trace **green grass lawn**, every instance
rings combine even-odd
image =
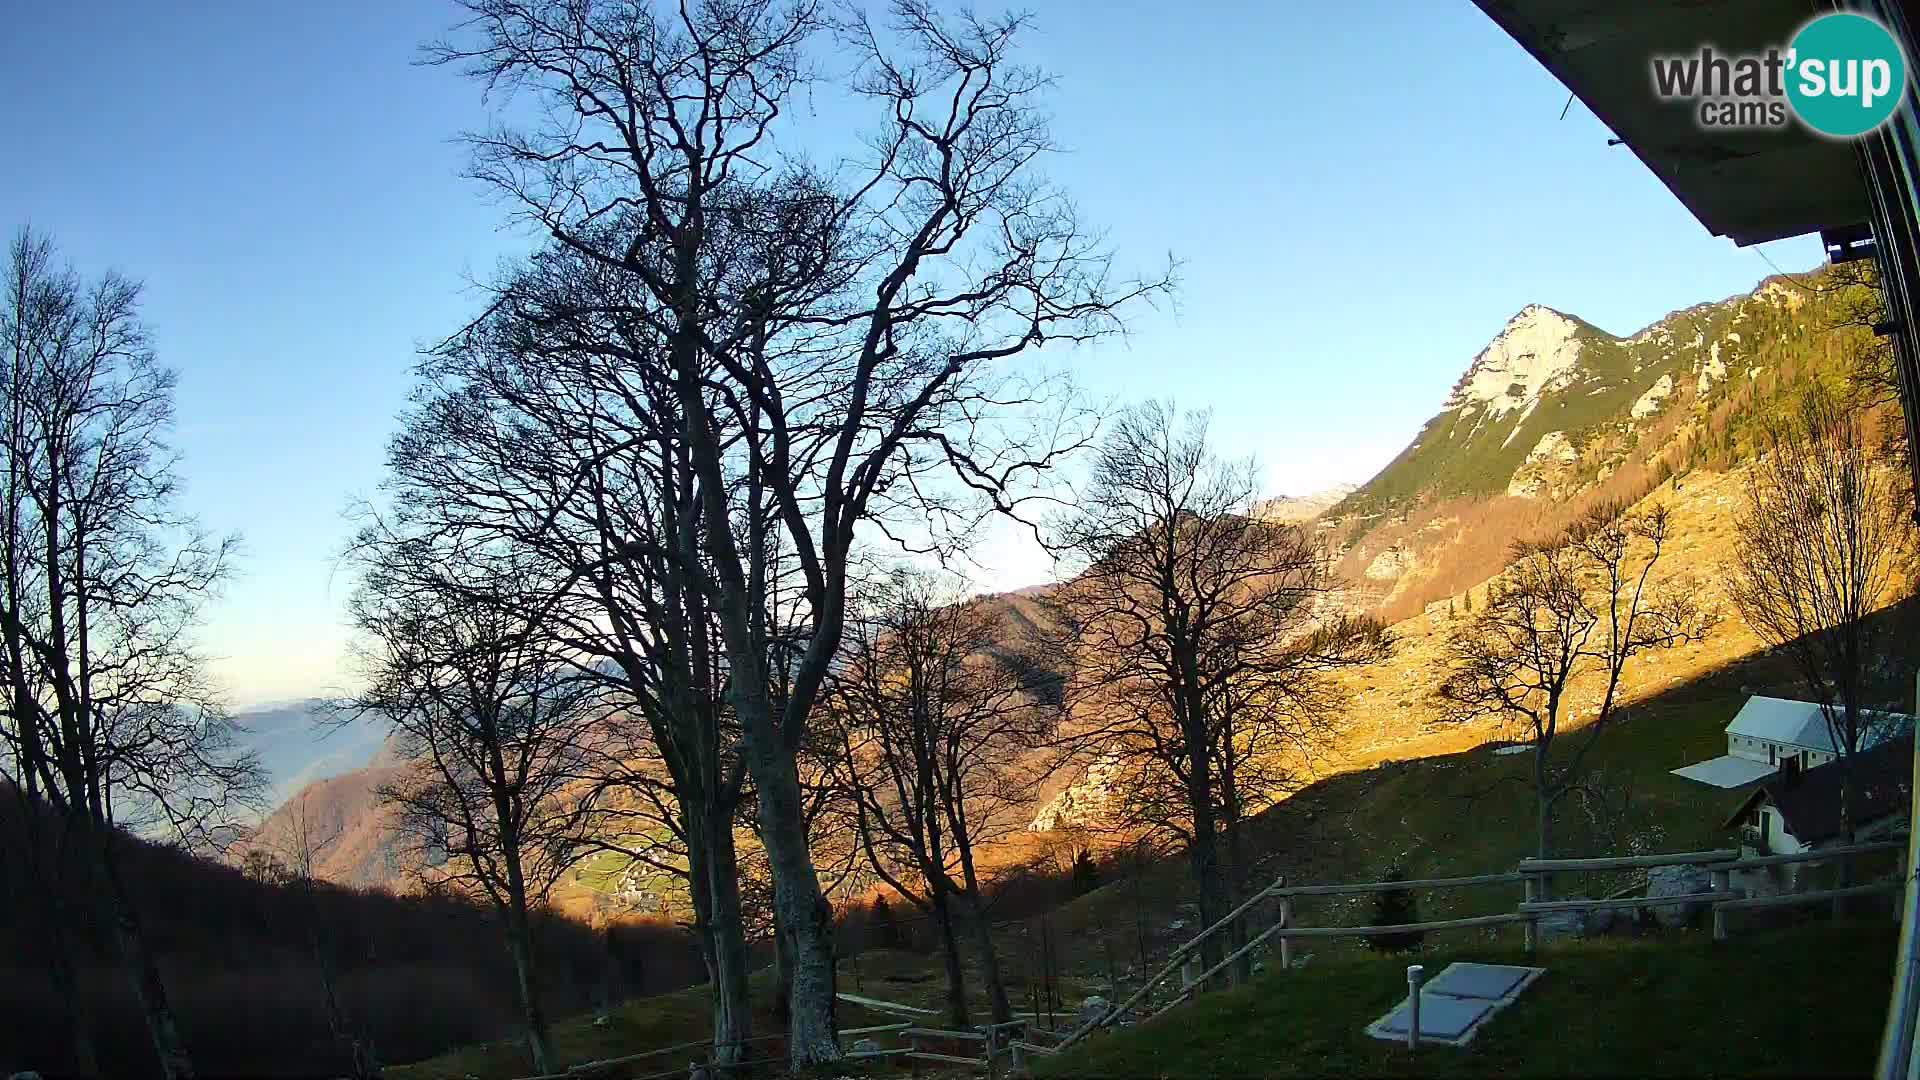
[[[565,1067],[711,1038],[709,987],[702,985],[678,992],[633,1000],[611,1010],[606,1026],[595,1026],[590,1015],[556,1021],[551,1028],[556,1055]],[[533,1074],[523,1043],[509,1039],[465,1047],[419,1063],[384,1069],[388,1080],[461,1080],[471,1076],[484,1080],[508,1080]],[[705,1061],[705,1049],[672,1052],[637,1064],[628,1072],[613,1075],[644,1075],[684,1067],[691,1061]],[[754,976],[755,1032],[764,1035],[782,1030],[764,1007],[769,1000],[767,972]],[[894,1018],[841,1002],[837,1016],[843,1029],[896,1022]],[[774,1041],[753,1043],[751,1056],[757,1058],[783,1054],[783,1045]]]
[[[607,1027],[595,1027],[590,1016],[575,1017],[554,1023],[552,1033],[559,1060],[569,1065],[710,1037],[707,987],[701,987],[629,1002],[612,1011]],[[533,1073],[523,1044],[515,1039],[468,1046],[416,1064],[387,1068],[383,1074],[392,1080],[459,1080],[470,1075],[486,1080],[503,1080]],[[665,1060],[654,1072],[684,1062]]]
[[[1042,1077],[1155,1077],[1340,1075],[1449,1076],[1864,1075],[1875,1061],[1888,996],[1897,928],[1890,920],[1812,925],[1742,936],[1717,946],[1697,932],[1671,938],[1581,943],[1542,950],[1533,961],[1512,949],[1442,945],[1417,958],[1435,975],[1453,960],[1534,964],[1548,969],[1514,1004],[1492,1019],[1466,1048],[1427,1046],[1411,1057],[1403,1045],[1371,1039],[1361,1029],[1405,997],[1404,957],[1349,958],[1256,978],[1249,986],[1213,995],[1153,1022],[1100,1037],[1058,1058],[1042,1059],[1035,1071]]]

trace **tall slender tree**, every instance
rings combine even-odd
[[[1255,476],[1252,462],[1223,460],[1214,452],[1205,413],[1181,414],[1170,404],[1151,402],[1127,410],[1111,425],[1077,506],[1059,522],[1056,543],[1076,557],[1077,576],[1059,593],[1060,652],[1073,660],[1068,695],[1077,713],[1070,747],[1091,747],[1121,767],[1121,808],[1135,824],[1169,832],[1186,846],[1204,925],[1226,916],[1245,868],[1229,865],[1222,843],[1244,864],[1237,823],[1258,807],[1263,791],[1253,774],[1263,756],[1278,752],[1311,755],[1332,733],[1333,671],[1378,661],[1391,649],[1390,636],[1378,622],[1338,615],[1327,602],[1334,587],[1328,554],[1297,527],[1260,519],[1254,512]],[[1221,958],[1220,939],[1209,937],[1202,954],[1209,968]]]
[[[174,458],[164,439],[172,421],[175,374],[159,363],[139,311],[140,285],[112,272],[90,283],[56,264],[52,241],[24,229],[11,244],[1,328],[7,348],[2,420],[5,469],[0,515],[0,637],[4,644],[6,709],[4,727],[15,781],[36,829],[41,801],[54,809],[56,836],[31,835],[25,846],[39,862],[42,887],[85,899],[78,904],[43,896],[58,985],[71,996],[76,1063],[96,1071],[99,1059],[75,982],[78,917],[115,942],[136,990],[164,1075],[191,1076],[192,1063],[119,857],[128,829],[204,848],[257,799],[262,777],[256,761],[238,749],[232,724],[206,680],[191,638],[202,602],[223,582],[235,541],[210,539],[178,508]]]
[[[580,820],[568,791],[592,754],[600,703],[597,686],[556,655],[547,621],[523,613],[544,607],[527,596],[551,597],[539,571],[507,555],[494,563],[474,549],[454,550],[420,538],[367,535],[358,546],[364,573],[350,604],[354,623],[363,636],[367,686],[347,707],[388,719],[413,769],[381,793],[399,812],[400,827],[419,843],[430,874],[478,892],[502,915],[533,1065],[542,1074],[558,1071],[542,1000],[532,921],[536,910],[581,851]]]
[[[851,817],[868,865],[885,883],[931,918],[941,942],[948,978],[949,1011],[956,1026],[969,1023],[959,937],[971,936],[996,1024],[1012,1017],[987,916],[976,850],[1025,824],[1019,817],[1034,780],[1035,751],[1048,742],[1058,719],[1027,678],[1035,665],[1008,660],[1032,645],[1008,638],[989,614],[923,572],[902,568],[867,585],[827,698],[828,721],[839,741],[833,767],[842,813]]]
[[[649,301],[623,309],[658,342],[652,362],[677,399],[675,441],[694,472],[701,572],[725,649],[728,692],[775,890],[778,922],[793,948],[791,1058],[797,1067],[835,1059],[832,927],[809,845],[798,756],[846,622],[847,565],[859,532],[885,521],[940,535],[961,491],[975,496],[964,509],[1011,508],[1022,480],[1053,465],[1061,445],[1005,438],[1007,415],[1048,400],[1046,389],[1013,383],[997,364],[1049,342],[1086,340],[1119,330],[1118,311],[1165,282],[1114,282],[1105,252],[1077,223],[1070,200],[1036,179],[1035,162],[1053,146],[1038,106],[1049,80],[1013,59],[1023,18],[945,17],[921,0],[895,0],[885,29],[855,13],[831,26],[816,4],[716,0],[677,8],[611,0],[466,0],[470,18],[428,57],[541,101],[534,127],[476,135],[473,173],[513,202],[558,244],[628,278]],[[872,107],[877,124],[865,159],[821,169],[794,151],[775,167],[768,151],[789,146],[791,104],[830,57],[847,63],[852,98]],[[786,552],[801,582],[795,602],[808,638],[784,673],[770,666],[767,556]],[[755,528],[779,533],[779,543],[755,541]]]
[[[584,833],[591,843],[686,881],[695,911],[695,930],[712,977],[716,1064],[738,1060],[752,1031],[735,831],[745,794],[739,731],[726,697],[727,671],[699,527],[701,482],[677,438],[679,403],[657,365],[657,337],[642,314],[651,300],[625,277],[570,249],[556,245],[501,276],[490,312],[422,358],[422,388],[389,452],[393,531],[414,536],[456,535],[511,551],[553,572],[563,594],[545,599],[544,621],[582,677],[600,683],[612,707],[581,807],[596,823]],[[771,556],[766,590],[777,620],[786,577]],[[750,544],[766,543],[765,511],[748,528]]]

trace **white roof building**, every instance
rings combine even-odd
[[[1832,726],[1818,703],[1756,695],[1750,698],[1726,729],[1730,754],[1777,763],[1780,752],[1789,750],[1810,753],[1822,759],[1803,762],[1811,767],[1837,756],[1839,749],[1833,737]],[[1912,719],[1904,715],[1869,709],[1863,715],[1859,749],[1865,750],[1911,729]],[[1773,757],[1768,757],[1768,747],[1774,747]]]
[[[1756,695],[1750,698],[1727,727],[1728,754],[1674,770],[1672,774],[1724,789],[1746,786],[1772,775],[1783,761],[1796,758],[1801,767],[1812,768],[1836,760],[1840,754],[1826,716],[1818,703]],[[1864,714],[1858,749],[1864,751],[1912,730],[1912,717],[1872,709]]]

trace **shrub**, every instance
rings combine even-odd
[[[1372,925],[1400,925],[1419,922],[1417,903],[1412,890],[1404,889],[1390,889],[1377,892]],[[1425,936],[1425,931],[1416,930],[1399,933],[1372,936],[1366,939],[1368,946],[1377,951],[1394,953],[1410,951],[1419,947]],[[1401,882],[1407,880],[1406,870],[1396,865],[1383,879],[1387,882]]]

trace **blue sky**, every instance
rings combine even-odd
[[[1215,431],[1229,452],[1258,456],[1274,494],[1367,479],[1413,436],[1472,357],[1521,306],[1540,301],[1626,334],[1681,306],[1746,290],[1772,269],[1760,255],[1711,236],[1578,104],[1560,120],[1567,92],[1466,0],[1245,6],[1046,0],[1027,56],[1057,74],[1056,133],[1067,149],[1047,169],[1108,232],[1123,264],[1150,269],[1170,252],[1184,263],[1177,306],[1140,316],[1129,338],[1073,357],[1078,378],[1102,397],[1166,396],[1215,409]],[[192,4],[25,5],[8,18],[9,62],[0,66],[0,225],[46,228],[85,272],[115,266],[147,282],[146,311],[166,360],[181,371],[178,432],[188,504],[213,529],[244,534],[242,572],[210,615],[204,642],[239,704],[299,696],[342,685],[344,581],[334,567],[351,498],[373,494],[416,346],[457,326],[478,303],[466,282],[527,245],[480,188],[459,176],[465,155],[452,136],[487,119],[478,89],[447,70],[413,66],[416,45],[452,24],[459,13],[435,0],[302,5],[209,1]],[[1045,579],[1046,561],[1001,535],[983,550],[985,583],[1011,588]],[[1819,246],[1805,237],[1765,249],[1783,270],[1813,266]]]

